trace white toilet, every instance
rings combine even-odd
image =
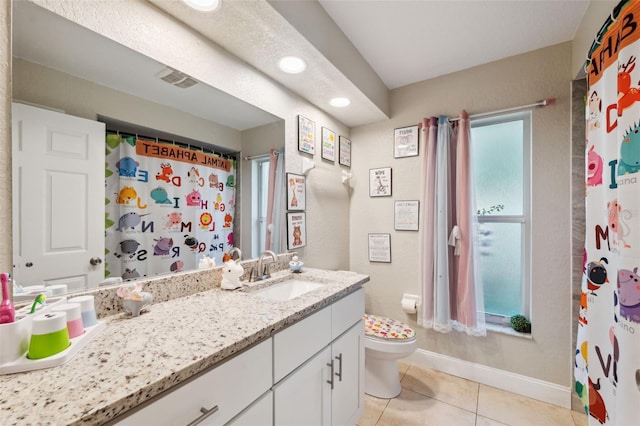
[[[414,330],[404,323],[391,319],[375,315],[364,314],[365,330],[365,393],[372,396],[386,399],[395,397],[400,393],[401,389],[397,359],[408,357],[418,348]]]

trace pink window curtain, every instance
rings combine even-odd
[[[421,285],[423,302],[418,313],[418,324],[445,333],[455,330],[478,336],[486,335],[483,294],[481,280],[477,279],[477,266],[473,256],[476,242],[475,197],[473,187],[470,153],[470,131],[468,114],[463,110],[461,117],[454,129],[447,117],[423,119],[421,125],[423,144],[425,151],[421,173],[421,200],[424,207],[420,220],[419,274]]]
[[[278,150],[273,149],[270,151],[269,172],[269,181],[267,207],[267,227],[266,234],[265,249],[274,251],[278,253],[282,252],[284,247],[282,234],[284,218],[283,193],[284,181],[284,148]]]

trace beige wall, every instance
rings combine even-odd
[[[371,281],[366,288],[366,311],[407,321],[416,327],[420,348],[569,387],[571,358],[570,332],[573,325],[570,319],[570,160],[569,119],[571,68],[571,44],[559,45],[396,89],[391,92],[392,120],[352,129],[354,176],[354,192],[351,200],[350,269],[371,275]],[[400,301],[403,293],[420,294],[418,279],[418,232],[395,232],[393,222],[393,200],[419,199],[420,164],[424,147],[420,147],[421,157],[394,159],[392,148],[393,129],[418,123],[425,116],[442,115],[457,116],[464,107],[471,114],[528,104],[550,97],[558,99],[552,107],[533,110],[532,249],[531,294],[533,338],[528,339],[489,332],[487,338],[470,337],[460,333],[441,334],[415,326],[416,317],[401,310]],[[392,167],[393,183],[393,197],[371,199],[368,194],[368,170],[377,167]],[[392,264],[370,263],[367,257],[367,233],[382,232],[391,234]]]
[[[241,132],[236,130],[192,115],[173,108],[152,102],[64,73],[18,58],[13,59],[13,74],[12,91],[14,99],[25,101],[45,107],[61,110],[67,114],[94,120],[100,115],[141,126],[207,143],[237,151],[241,150]]]
[[[11,11],[11,1],[0,1],[0,8],[0,126],[0,196],[3,201],[3,207],[0,211],[0,271],[12,271],[12,256],[11,237],[12,233],[11,222],[11,209],[10,205],[11,195],[11,141],[10,118],[11,88],[11,27],[10,23]]]

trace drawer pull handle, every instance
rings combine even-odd
[[[206,409],[205,407],[201,407],[199,412],[204,413],[187,425],[188,426],[193,426],[197,425],[219,410],[219,408],[217,405],[210,409]]]
[[[339,362],[339,366],[338,370],[340,371],[334,374],[338,377],[340,382],[342,381],[342,353],[339,354],[339,355],[335,357]]]
[[[332,360],[330,361],[332,362],[325,364],[331,368],[331,373],[330,375],[331,379],[326,381],[331,385],[331,390],[335,389],[334,388],[334,361]]]

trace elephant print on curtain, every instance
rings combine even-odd
[[[233,236],[236,164],[235,160],[174,145],[138,139],[132,136],[108,134],[106,138],[106,261],[105,276],[110,277],[121,277],[125,280],[154,275],[195,269],[204,255],[215,258],[217,264],[222,265],[222,255],[233,246]]]

